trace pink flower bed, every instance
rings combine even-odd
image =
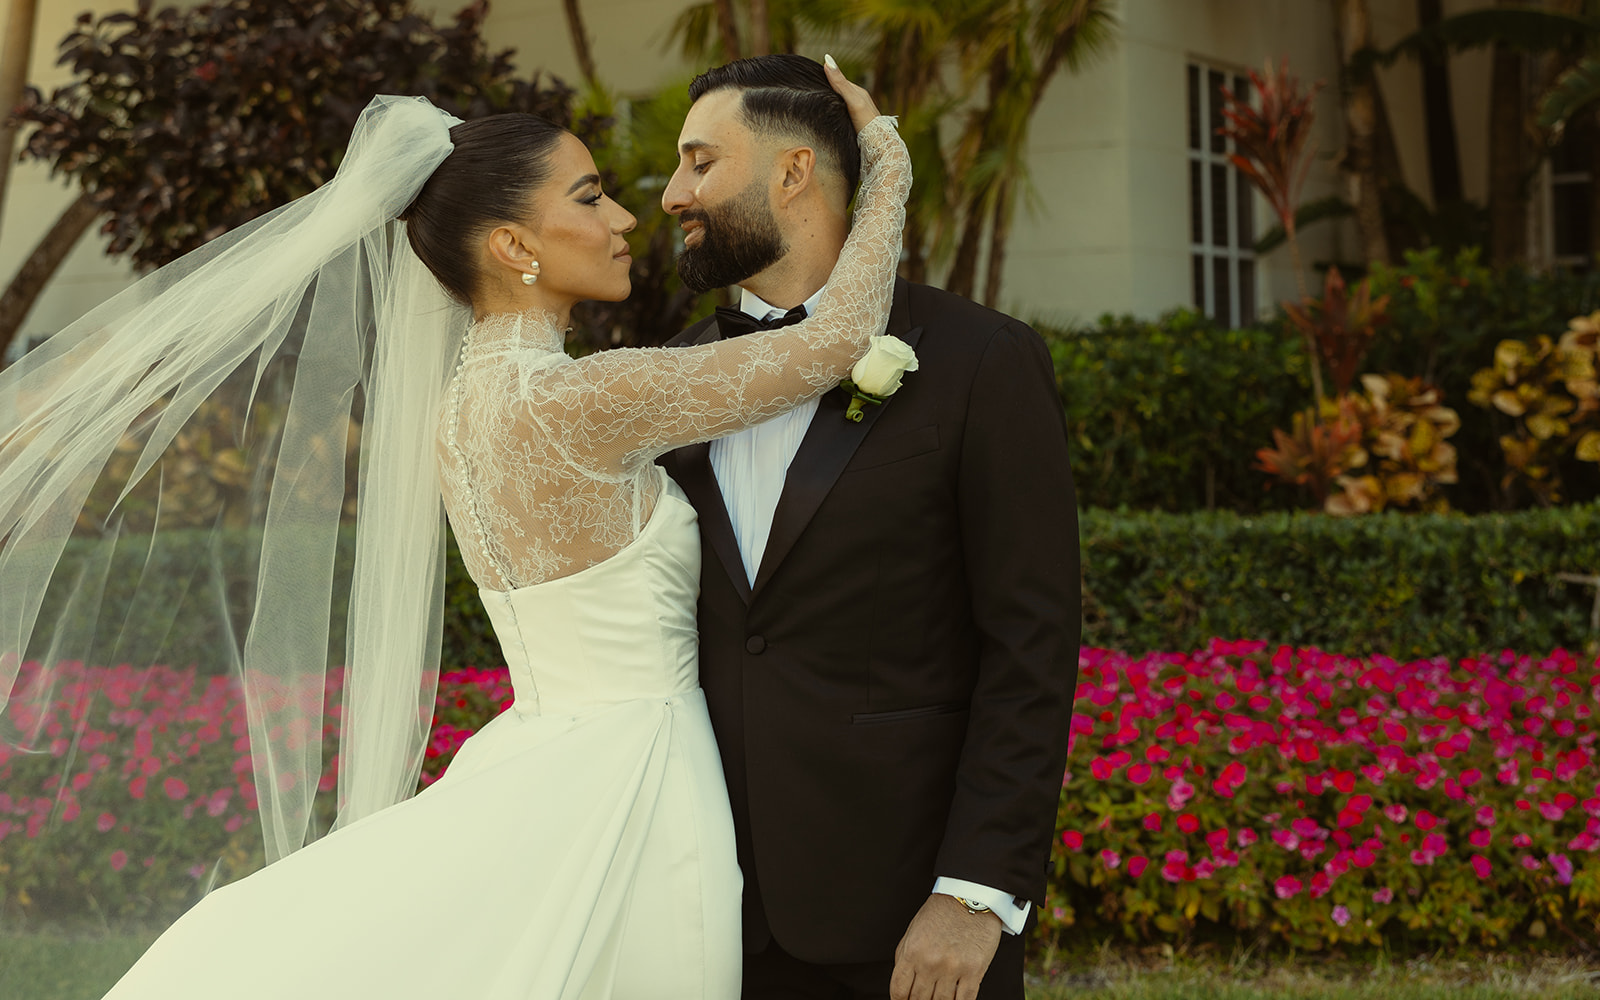
[[[1469,942],[1496,945],[1527,936],[1560,943],[1600,931],[1600,801],[1593,715],[1600,692],[1595,663],[1567,654],[1401,662],[1218,640],[1199,653],[1132,656],[1101,649],[1083,650],[1069,770],[1063,785],[1050,900],[1040,915],[1043,936],[1160,938],[1212,933],[1263,936],[1300,947],[1386,942],[1405,948]],[[140,670],[67,665],[56,672],[45,718],[8,709],[9,724],[39,735],[28,751],[0,747],[0,869],[10,906],[50,913],[92,912],[145,918],[176,913],[214,879],[224,882],[260,865],[254,788],[241,698],[235,682],[163,667]],[[505,670],[468,668],[443,674],[422,784],[435,780],[467,737],[510,702]],[[339,677],[330,689],[316,827],[332,818]],[[37,686],[46,681],[32,664],[18,683]]]
[[[1199,653],[1134,656],[1090,648],[1082,652],[1069,773],[1064,781],[1052,896],[1041,920],[1046,934],[1116,931],[1138,938],[1220,929],[1268,934],[1299,947],[1392,940],[1427,946],[1474,941],[1494,946],[1521,935],[1594,934],[1600,914],[1600,804],[1592,718],[1600,690],[1595,664],[1562,651],[1541,658],[1505,653],[1492,657],[1407,662],[1218,640]]]

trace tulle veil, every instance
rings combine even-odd
[[[0,372],[0,745],[35,754],[53,742],[69,762],[83,733],[41,732],[46,705],[60,694],[65,665],[91,658],[140,666],[174,647],[152,648],[147,636],[190,633],[196,616],[211,615],[214,636],[198,655],[242,683],[258,809],[268,862],[300,848],[315,833],[312,806],[322,770],[323,694],[328,670],[344,665],[338,795],[340,824],[360,818],[408,796],[416,787],[429,730],[440,659],[444,556],[443,510],[434,469],[435,412],[471,316],[448,297],[411,251],[399,216],[450,149],[451,118],[421,98],[379,96],[363,111],[336,177],[322,188],[212,242],[135,283]],[[223,433],[233,500],[204,508],[215,540],[209,559],[182,566],[161,558],[185,469],[170,460],[172,445],[212,432],[221,412]],[[172,573],[191,574],[181,607],[170,600]],[[355,533],[353,562],[338,559],[340,532]],[[359,460],[347,452],[359,416]]]

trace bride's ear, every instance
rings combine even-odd
[[[493,263],[522,275],[537,271],[537,253],[530,230],[523,226],[515,224],[507,224],[496,227],[487,236],[487,250]]]

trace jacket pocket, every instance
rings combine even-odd
[[[867,713],[858,713],[851,716],[852,724],[863,725],[896,722],[943,715],[953,714],[967,710],[968,706],[965,702],[949,702],[906,709]]]
[[[857,471],[896,463],[938,450],[939,442],[938,425],[929,425],[880,441],[874,441],[870,435],[862,443],[855,457],[846,467],[846,472]]]

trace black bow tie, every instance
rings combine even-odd
[[[803,321],[808,315],[806,308],[802,305],[791,309],[787,313],[764,320],[759,320],[737,309],[726,307],[717,307],[715,314],[717,324],[723,338],[727,339],[757,331],[777,329]]]

